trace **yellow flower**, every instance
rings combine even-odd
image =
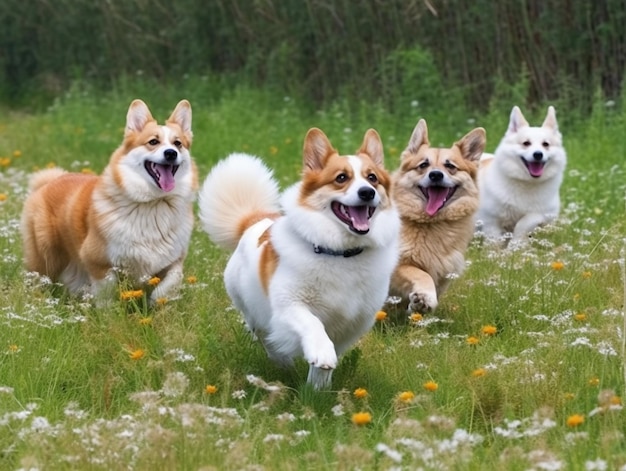
[[[398,154],[398,148],[393,146],[389,148],[389,154],[392,156],[394,156]]]
[[[476,377],[482,377],[486,375],[487,373],[487,371],[483,368],[479,368],[472,371],[471,376]]]
[[[90,175],[95,173],[92,169],[88,168],[82,168],[81,171],[81,173]]]
[[[147,283],[151,286],[154,286],[160,283],[161,279],[159,277],[153,276],[155,277],[150,278]]]
[[[580,298],[581,297],[579,293],[575,293],[573,296],[573,300],[576,301],[578,301]]]
[[[138,321],[140,325],[145,325],[143,326],[151,325],[152,323],[152,317],[143,317],[138,320]]]
[[[136,349],[129,352],[129,356],[131,360],[138,360],[144,357],[146,353],[146,351],[142,349]]]
[[[585,313],[578,313],[574,315],[574,319],[577,321],[581,322],[586,321],[587,318]]]
[[[13,155],[16,159],[17,158],[21,157],[22,153],[21,150],[17,150],[17,149],[13,151]]]
[[[468,336],[466,340],[466,343],[470,345],[474,345],[478,344],[480,340],[477,337],[473,336]]]
[[[289,144],[291,144],[292,140],[292,139],[288,137],[289,138],[285,138],[284,143],[288,145]]]
[[[8,197],[5,193],[0,193],[0,202],[6,201]]]
[[[432,381],[427,381],[427,382],[423,384],[424,389],[425,389],[428,391],[433,392],[437,390],[438,389],[438,385],[436,382]]]
[[[575,414],[568,417],[566,422],[567,426],[572,427],[576,427],[584,423],[585,419],[584,415],[579,414]]]
[[[0,166],[4,167],[8,167],[11,163],[11,159],[7,157],[0,157]]]
[[[495,335],[497,332],[497,327],[492,325],[487,325],[482,327],[482,333],[485,335]]]
[[[582,273],[582,277],[586,279],[591,278],[592,274],[592,272],[590,271],[585,271]]]
[[[381,310],[376,312],[375,317],[376,321],[384,321],[387,317],[387,313],[384,311]]]
[[[609,401],[610,405],[621,405],[622,403],[621,399],[619,396],[615,395],[613,395],[610,399]]]
[[[412,313],[409,317],[410,321],[416,323],[420,322],[423,318],[422,314],[418,313]]]
[[[144,295],[143,290],[128,290],[126,291],[122,291],[120,294],[120,299],[124,301],[126,301],[140,298]]]
[[[570,392],[568,392],[564,394],[563,397],[565,400],[573,400],[575,398],[575,394]]]
[[[169,300],[165,297],[160,297],[155,300],[155,301],[158,306],[162,306],[166,304],[168,301]]]
[[[218,390],[217,386],[213,385],[207,385],[205,388],[205,393],[210,395],[215,394]]]
[[[11,353],[15,353],[19,351],[20,349],[20,347],[19,346],[15,344],[12,344],[8,346],[8,351]]]
[[[591,386],[598,386],[600,382],[599,378],[595,377],[593,377],[589,379],[588,384]]]
[[[368,392],[366,389],[362,388],[357,388],[353,393],[354,397],[358,399],[364,398],[368,396]]]
[[[559,271],[563,269],[565,265],[564,264],[563,262],[559,261],[555,261],[551,263],[551,268],[556,271]]]
[[[405,391],[401,393],[400,393],[398,397],[399,400],[403,402],[410,402],[414,399],[415,395],[412,391]]]
[[[198,281],[197,280],[196,276],[191,275],[187,277],[186,281],[190,284],[194,284]]]
[[[53,162],[48,162],[50,163],[46,164],[46,168],[55,168],[56,166],[57,165]]]
[[[278,153],[279,149],[275,146],[271,145],[269,150],[271,155],[276,155]]]
[[[367,424],[371,423],[372,419],[372,415],[368,412],[359,412],[352,415],[352,423],[359,426],[367,425]]]

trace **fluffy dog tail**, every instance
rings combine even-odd
[[[46,169],[33,173],[31,176],[28,183],[28,188],[31,193],[35,191],[50,182],[68,172],[57,167],[53,167],[55,168]]]
[[[223,248],[234,250],[245,230],[255,223],[267,217],[275,218],[280,212],[278,184],[274,178],[273,173],[259,158],[246,154],[234,153],[218,163],[210,172],[203,184],[198,196],[199,216],[202,227],[209,235],[212,241]]]

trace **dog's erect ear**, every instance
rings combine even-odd
[[[558,126],[557,122],[555,109],[553,106],[549,106],[546,117],[542,125],[542,127],[551,129],[554,131],[558,131]]]
[[[518,106],[514,106],[511,112],[509,124],[507,134],[516,133],[520,128],[529,126],[529,124],[523,115],[519,107]]]
[[[384,167],[384,158],[383,145],[380,137],[376,130],[372,129],[368,129],[364,136],[363,142],[360,148],[357,152],[357,154],[363,153],[368,155],[378,167]]]
[[[190,103],[186,100],[181,100],[177,105],[173,111],[171,115],[167,120],[167,123],[176,123],[182,128],[183,132],[192,137],[191,125],[192,119],[192,112]]]
[[[454,144],[460,148],[463,158],[470,161],[478,161],[483,154],[486,144],[486,133],[484,129],[479,127],[474,129],[468,133],[460,140]]]
[[[141,99],[136,99],[130,104],[127,115],[127,119],[125,133],[139,132],[142,131],[147,123],[154,120],[146,104]]]
[[[413,131],[406,150],[411,153],[417,153],[419,149],[422,145],[429,145],[427,125],[425,119],[420,119]]]
[[[324,132],[317,128],[311,128],[307,133],[304,140],[303,157],[303,163],[305,168],[312,170],[320,170],[324,167],[329,156],[337,153],[328,139]]]

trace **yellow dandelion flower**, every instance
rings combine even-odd
[[[410,321],[414,323],[416,323],[420,322],[423,318],[422,314],[418,313],[412,313],[409,317]]]
[[[566,421],[566,425],[570,427],[576,427],[584,423],[585,419],[584,415],[578,414],[574,414],[570,416],[569,416]]]
[[[147,326],[152,324],[152,317],[143,317],[138,320],[138,323],[141,325]]]
[[[472,377],[482,377],[486,375],[487,374],[487,370],[483,368],[479,368],[474,370],[473,370],[471,374]]]
[[[558,271],[562,270],[565,266],[563,262],[559,261],[555,261],[551,263],[551,267],[553,270]]]
[[[156,305],[161,306],[165,305],[168,301],[169,300],[165,297],[160,297],[155,300]]]
[[[622,403],[622,401],[620,397],[616,395],[614,395],[610,398],[609,403],[611,405],[621,405]]]
[[[8,346],[8,351],[11,353],[15,353],[19,351],[20,349],[20,347],[19,346],[15,344],[12,344]]]
[[[7,157],[1,157],[0,160],[0,166],[4,167],[8,167],[11,163],[11,159]]]
[[[587,279],[591,278],[592,274],[592,272],[590,271],[585,271],[583,272],[582,273],[582,277],[586,279]]]
[[[360,399],[364,398],[368,396],[368,392],[366,389],[362,388],[357,388],[353,393],[354,397],[358,399]]]
[[[368,412],[357,412],[359,413],[354,413],[352,416],[352,423],[359,426],[367,425],[367,424],[371,423],[372,419],[372,415]]]
[[[401,393],[400,393],[398,397],[399,400],[403,402],[410,402],[415,398],[415,394],[411,391],[405,391]]]
[[[192,275],[191,275],[186,278],[187,283],[191,284],[195,284],[197,281],[197,277]]]
[[[21,150],[16,149],[16,150],[13,151],[13,157],[17,158],[21,157],[22,153]]]
[[[271,155],[275,155],[277,154],[279,150],[278,147],[272,145],[269,150]]]
[[[466,340],[466,343],[470,345],[475,345],[479,343],[480,342],[479,338],[478,338],[474,336],[468,336]]]
[[[81,171],[81,173],[91,175],[95,174],[95,173],[92,169],[88,168],[82,168]]]
[[[126,291],[122,291],[120,294],[120,299],[123,301],[127,301],[137,299],[143,297],[144,292],[142,291],[144,290],[128,290]]]
[[[147,283],[151,286],[155,286],[159,284],[161,280],[159,277],[153,276],[155,277],[150,278]]]
[[[578,301],[580,299],[581,295],[579,293],[575,293],[573,296],[573,299],[574,301]]]
[[[389,151],[388,151],[391,156],[394,156],[398,154],[398,148],[394,146],[393,146],[389,148]]]
[[[381,310],[376,312],[375,317],[376,321],[380,321],[378,322],[384,321],[387,317],[387,313],[384,311]]]
[[[7,194],[4,193],[0,193],[0,202],[3,202],[7,200],[8,198]]]
[[[573,316],[576,321],[582,322],[587,320],[587,317],[585,313],[578,313]]]
[[[129,356],[131,360],[138,360],[144,357],[146,353],[146,351],[142,349],[136,349],[129,352]]]
[[[437,390],[438,389],[438,385],[436,382],[432,381],[427,381],[427,382],[423,384],[424,389],[425,389],[428,391],[433,392]]]
[[[600,382],[599,378],[595,377],[593,377],[589,379],[588,384],[591,386],[597,386],[601,383]]]
[[[218,390],[217,386],[213,385],[206,385],[204,391],[205,393],[210,395],[215,394]]]
[[[482,333],[485,335],[495,335],[497,332],[497,327],[492,325],[487,325],[482,327]]]

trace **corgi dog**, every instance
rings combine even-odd
[[[397,258],[399,219],[390,197],[391,180],[383,165],[383,145],[376,131],[368,129],[360,148],[354,155],[340,155],[320,129],[311,128],[304,139],[302,179],[281,195],[272,171],[258,158],[245,154],[232,154],[212,168],[199,193],[199,216],[204,229],[216,244],[234,251],[227,264],[224,274],[225,287],[236,308],[243,313],[247,326],[262,343],[271,359],[281,365],[290,366],[295,358],[302,357],[310,364],[307,381],[316,389],[328,388],[339,357],[373,326],[376,312],[381,308],[387,296],[389,280]]]
[[[507,131],[493,154],[484,154],[480,162],[479,183],[481,202],[477,217],[483,233],[489,238],[497,238],[506,233],[512,233],[513,240],[521,240],[539,226],[550,222],[558,217],[560,206],[559,190],[563,178],[567,158],[562,143],[562,137],[559,131],[554,107],[550,106],[544,121],[541,127],[529,126],[519,107],[513,106]]]
[[[94,295],[98,304],[110,298],[117,287],[117,275],[120,271],[136,284],[143,283],[155,276],[161,280],[150,295],[150,302],[174,296],[182,280],[182,270],[194,222],[193,203],[197,189],[197,172],[189,152],[192,140],[191,107],[187,100],[180,101],[164,125],[157,124],[143,100],[133,100],[128,110],[123,143],[112,155],[101,176],[69,172],[56,168],[44,170],[33,174],[29,182],[30,193],[25,202],[21,219],[21,230],[26,269],[46,276],[66,286],[71,293]]]
[[[449,148],[430,147],[426,120],[422,119],[417,123],[407,147],[402,153],[400,167],[392,174],[393,188],[393,200],[401,217],[401,235],[399,249],[399,262],[392,276],[390,288],[390,300],[398,298],[398,307],[410,313],[429,313],[437,307],[439,298],[447,288],[452,278],[462,273],[465,267],[464,255],[473,236],[475,224],[474,217],[479,205],[477,184],[478,162],[487,141],[484,128],[476,128],[468,133]]]

